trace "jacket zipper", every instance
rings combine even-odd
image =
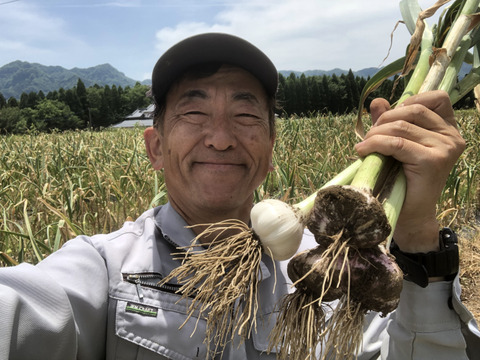
[[[123,280],[132,283],[136,285],[137,293],[139,298],[143,299],[144,295],[141,287],[146,287],[179,295],[184,295],[180,291],[181,285],[177,284],[170,283],[166,283],[160,286],[158,284],[163,278],[162,274],[155,272],[147,272],[143,273],[123,273]],[[174,242],[167,236],[164,236],[159,226],[155,223],[156,238],[165,240],[168,244],[178,251],[178,245]],[[189,297],[194,298],[194,295]]]
[[[143,294],[142,287],[146,287],[150,288],[179,295],[183,294],[179,291],[182,285],[170,283],[166,283],[161,285],[157,285],[163,278],[162,274],[153,272],[154,273],[145,273],[123,274],[123,279],[128,282],[136,285],[137,293],[139,298],[143,299],[144,295]]]

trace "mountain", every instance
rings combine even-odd
[[[282,70],[278,71],[285,77],[288,77],[292,72],[299,78],[303,72],[307,76],[322,76],[324,75],[331,76],[334,74],[338,76],[344,74],[348,74],[349,70],[345,70],[337,68],[328,71],[320,70],[294,71],[295,70]],[[356,76],[362,77],[366,79],[373,76],[378,72],[380,68],[371,67],[369,68],[365,68],[358,71],[352,71],[355,77]],[[468,64],[463,63],[461,68],[458,74],[459,79],[461,79],[470,72],[472,66]]]
[[[57,90],[61,88],[68,89],[76,86],[79,77],[83,82],[87,88],[96,84],[101,86],[108,85],[115,85],[124,87],[129,86],[134,86],[137,81],[126,76],[109,64],[105,64],[83,69],[78,67],[68,70],[59,66],[47,66],[39,64],[20,61],[14,61],[0,68],[0,92],[7,99],[13,96],[18,99],[23,92],[37,92],[41,90],[46,94],[50,91]],[[303,73],[307,76],[339,75],[346,74],[350,71],[336,68],[328,71],[322,70],[310,70],[306,71],[284,70],[279,71],[284,77],[288,77],[292,72],[298,77]],[[353,71],[354,76],[366,78],[373,76],[380,68],[369,67],[358,71]],[[472,66],[464,64],[459,74],[460,79],[467,74]],[[151,80],[145,80],[140,83],[146,85],[151,85]]]
[[[59,66],[47,66],[39,64],[20,61],[15,61],[0,67],[0,93],[7,99],[13,96],[18,99],[23,92],[37,92],[41,90],[46,94],[50,91],[57,90],[61,88],[68,89],[76,86],[79,77],[83,82],[87,88],[96,84],[101,86],[108,85],[115,85],[124,87],[135,85],[136,80],[129,78],[109,64],[104,64],[84,69],[75,67],[69,70]]]
[[[69,70],[59,66],[47,66],[36,63],[31,63],[17,60],[1,67],[0,68],[0,92],[7,99],[11,97],[20,98],[21,93],[37,92],[41,90],[46,94],[50,91],[57,90],[61,88],[68,89],[76,86],[79,77],[83,82],[87,88],[96,84],[102,86],[106,85],[129,86],[134,86],[137,81],[133,79],[129,78],[109,64],[105,64],[87,68],[74,68]],[[337,74],[335,75],[347,74],[349,70],[344,70],[336,68],[328,71],[320,70],[310,70],[302,72],[291,70],[282,70],[279,72],[287,78],[292,72],[299,76],[303,73],[307,76],[319,76]],[[375,73],[379,69],[375,68],[368,68],[359,71],[355,71],[353,75],[367,78]],[[140,83],[146,85],[151,85],[151,80],[145,80]]]

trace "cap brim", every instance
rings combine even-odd
[[[258,79],[263,85],[266,91],[269,96],[274,96],[277,90],[278,82],[278,73],[275,67],[269,58],[260,50],[252,44],[245,40],[232,35],[221,33],[205,33],[188,38],[176,44],[169,49],[160,57],[155,66],[152,75],[152,91],[155,99],[159,99],[163,98],[174,81],[183,74],[186,70],[195,65],[214,62],[228,64],[238,66],[248,71]]]

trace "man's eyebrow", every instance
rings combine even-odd
[[[246,100],[252,103],[259,104],[259,100],[258,99],[253,93],[246,91],[242,92],[238,92],[233,94],[232,98],[235,100]]]
[[[208,94],[204,91],[199,89],[190,89],[185,92],[180,96],[180,100],[186,99],[199,98],[204,99],[208,98]]]

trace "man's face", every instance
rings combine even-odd
[[[190,225],[202,221],[217,221],[228,218],[238,218],[248,222],[254,191],[261,183],[272,168],[272,152],[274,139],[270,135],[267,100],[265,92],[259,81],[247,71],[236,67],[222,66],[218,72],[209,77],[198,79],[185,78],[171,88],[167,96],[163,130],[163,134],[156,130],[158,154],[156,161],[152,160],[151,150],[149,155],[156,170],[163,167],[170,203],[182,214]]]

